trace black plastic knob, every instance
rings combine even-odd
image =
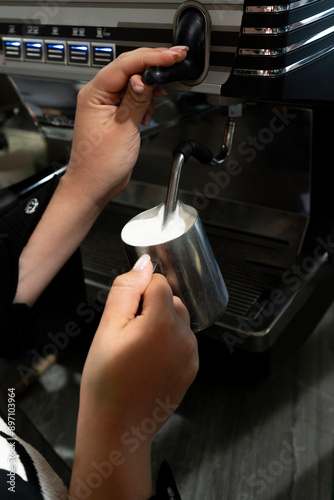
[[[191,7],[184,10],[180,16],[173,40],[173,46],[183,45],[188,46],[189,50],[186,59],[180,63],[177,63],[170,67],[151,67],[145,70],[143,77],[143,82],[149,85],[162,84],[178,81],[192,82],[197,80],[203,73],[205,68],[206,23],[204,15],[199,9]]]

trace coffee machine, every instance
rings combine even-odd
[[[44,159],[33,162],[35,171],[24,180],[24,192],[48,178],[50,172],[65,169],[72,135],[76,96],[79,89],[103,67],[123,52],[143,46],[153,47],[185,44],[190,46],[187,62],[167,70],[149,68],[144,76],[147,83],[166,83],[168,96],[156,102],[154,119],[150,127],[143,127],[141,152],[129,185],[105,210],[82,245],[83,264],[87,286],[98,294],[108,290],[113,277],[128,269],[120,238],[121,229],[132,216],[164,201],[173,149],[182,140],[195,139],[211,150],[218,161],[206,166],[191,158],[184,167],[180,187],[180,199],[196,208],[205,227],[229,291],[229,304],[225,313],[213,326],[198,334],[201,339],[211,339],[230,353],[247,352],[255,356],[281,346],[286,354],[311,332],[334,298],[332,260],[334,247],[332,242],[334,213],[331,204],[330,168],[334,90],[334,7],[330,0],[231,0],[227,2],[162,0],[133,1],[107,0],[98,2],[73,0],[55,2],[43,1],[0,1],[0,70],[3,88],[14,90],[15,99],[7,89],[1,96],[2,132],[5,137],[30,127],[42,145]],[[19,196],[22,183],[9,187]],[[8,145],[1,150],[3,155],[12,153]]]

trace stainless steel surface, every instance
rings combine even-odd
[[[250,49],[246,48],[240,48],[238,53],[242,55],[250,55],[255,56],[262,55],[266,56],[270,58],[274,57],[278,55],[285,54],[304,47],[333,33],[334,28],[333,26],[307,38],[302,40],[298,42],[284,47],[280,47],[275,49],[261,48],[254,48]]]
[[[20,58],[12,57],[0,52],[0,64],[2,71],[12,75],[19,75],[78,81],[89,81],[100,69],[89,64],[74,65],[69,61],[67,42],[88,43],[88,52],[93,53],[93,43],[114,43],[116,56],[125,51],[144,46],[171,46],[172,42],[174,23],[178,10],[183,8],[183,0],[164,1],[134,2],[118,0],[106,0],[98,2],[63,2],[51,9],[46,5],[35,2],[24,2],[13,0],[9,2],[0,0],[0,21],[6,24],[0,38],[5,37],[15,42],[23,43],[23,38],[42,40],[45,53],[45,44],[49,42],[57,43],[59,39],[65,43],[64,64],[45,59],[43,63],[23,59],[23,50]],[[190,5],[199,5],[202,10],[206,12],[208,31],[207,56],[204,70],[208,73],[203,83],[191,87],[192,91],[219,94],[222,83],[226,82],[231,72],[234,57],[236,53],[243,12],[243,0],[214,3],[204,0],[200,2],[189,2]],[[179,90],[189,90],[185,84],[178,83],[173,86]],[[208,60],[211,53],[218,62]],[[24,24],[24,34],[20,29]]]
[[[310,2],[306,1],[291,3],[286,5],[249,7],[246,10],[252,20],[254,17],[255,25],[248,24],[242,29],[247,38],[247,42],[243,42],[238,49],[240,60],[237,67],[232,71],[235,76],[273,78],[286,75],[301,69],[333,53],[334,49],[332,37],[333,31],[330,20],[334,13],[334,7],[327,8],[319,2]],[[297,7],[307,7],[314,3],[318,11],[300,10],[305,14],[300,14],[295,21],[289,24],[274,24],[267,26],[258,24],[258,14],[271,13],[276,16],[285,11],[293,10]],[[274,44],[271,46],[267,45],[267,40],[295,32],[302,33],[298,38],[281,39],[281,45]],[[252,36],[262,37],[264,41],[263,46],[254,46],[252,42]],[[254,63],[250,65],[248,58],[252,59]],[[258,64],[259,58],[262,59],[263,64]],[[279,61],[278,65],[273,61]]]
[[[235,121],[229,117],[226,122],[223,140],[217,157],[213,157],[210,164],[214,166],[221,165],[227,160],[231,151],[233,141],[235,126]]]
[[[282,12],[291,10],[311,4],[319,0],[294,0],[289,3],[284,3],[276,5],[272,5],[268,4],[267,5],[249,6],[246,7],[246,12],[258,12],[263,13],[278,12]]]
[[[62,80],[48,80],[32,77],[13,76],[12,80],[20,94],[21,99],[34,118],[35,122],[39,124],[39,130],[50,140],[57,141],[58,145],[65,143],[63,148],[64,154],[68,156],[73,135],[74,118],[78,93],[84,84],[79,82],[70,82]],[[143,143],[151,136],[166,129],[173,127],[192,116],[199,115],[213,108],[207,103],[203,96],[187,92],[177,92],[170,90],[167,96],[159,99],[154,98],[154,118],[149,127],[141,126],[141,138]]]
[[[179,187],[182,168],[185,161],[185,156],[181,153],[174,153],[171,171],[168,186],[165,204],[163,223],[165,225],[169,219],[170,215],[175,211],[179,195]],[[228,118],[225,128],[223,141],[218,154],[216,158],[213,156],[210,162],[210,165],[215,166],[222,165],[227,159],[231,151],[235,126],[235,122],[232,118]]]
[[[282,68],[269,69],[253,69],[237,68],[232,71],[236,75],[245,76],[268,77],[274,77],[280,75],[284,75],[293,71],[297,69],[301,68],[310,63],[313,62],[326,55],[328,55],[334,52],[334,46],[330,46],[318,51],[309,56],[303,58],[298,60],[293,63]]]
[[[333,8],[323,10],[316,14],[309,17],[304,18],[291,24],[271,28],[265,27],[247,27],[243,28],[243,32],[249,34],[264,34],[275,35],[292,31],[316,22],[321,20],[327,17],[332,15],[334,12],[334,6]]]
[[[28,214],[32,214],[35,212],[39,205],[39,202],[37,198],[33,198],[26,204],[25,209],[25,213]]]
[[[236,231],[234,226],[222,229],[207,222],[204,227],[228,290],[229,301],[219,329],[214,331],[204,330],[202,335],[215,337],[224,343],[227,331],[232,335],[244,334],[246,326],[249,325],[249,336],[253,337],[253,346],[242,342],[241,347],[256,350],[267,348],[277,338],[278,332],[270,330],[272,324],[276,324],[279,318],[287,312],[297,294],[291,294],[281,278],[296,262],[297,248],[289,245],[286,237],[298,229],[298,225],[282,218],[282,214],[273,211],[267,222],[266,227],[271,229],[272,237]],[[137,208],[119,204],[111,203],[104,211],[82,245],[83,264],[87,283],[98,291],[103,285],[108,289],[116,275],[127,271],[129,267],[121,240],[121,232],[124,225],[141,210]],[[272,293],[280,289],[284,290],[282,303],[275,309],[270,317],[262,316],[262,321],[256,321],[255,315],[263,305],[267,304]],[[264,213],[259,208],[257,212],[248,213],[249,224],[253,218],[261,217],[264,222]],[[281,226],[286,228],[280,239],[274,233],[274,228]],[[147,185],[144,192],[142,184],[138,189],[143,194],[153,192]],[[163,201],[164,193],[162,189],[160,195]],[[246,214],[248,209],[244,210],[241,220]],[[136,259],[137,254],[132,257],[133,264]]]
[[[229,203],[235,206],[245,207],[244,214],[236,219],[237,211],[228,223],[230,227],[236,222],[238,229],[246,230],[249,224],[248,208],[251,212],[261,207],[266,214],[268,209],[277,210],[282,213],[285,220],[294,215],[309,215],[310,207],[311,130],[312,112],[308,108],[283,106],[276,104],[249,103],[243,106],[243,116],[235,119],[236,124],[232,149],[228,162],[221,167],[204,166],[191,157],[183,167],[180,189],[188,195],[187,203],[194,206],[200,213],[202,221],[206,219],[206,215],[210,213],[210,220],[215,218],[217,225],[225,225],[226,221],[225,203]],[[212,108],[211,112],[205,113],[201,116],[193,116],[179,125],[165,130],[141,148],[139,158],[133,172],[132,180],[149,185],[155,197],[155,189],[163,189],[164,193],[158,202],[143,207],[148,208],[164,200],[169,177],[172,149],[182,141],[191,138],[200,142],[213,151],[217,151],[221,144],[221,139],[227,119],[225,108]],[[134,204],[138,203],[139,208],[145,204],[145,200],[139,189],[134,186],[131,195]],[[252,226],[257,226],[256,232],[262,233],[263,223],[257,216]],[[280,227],[271,227],[267,223],[264,232],[268,231],[272,234],[280,231]],[[243,223],[244,215],[248,219]]]
[[[184,157],[183,154],[177,154],[173,159],[169,183],[168,186],[165,204],[163,223],[164,227],[169,219],[171,214],[175,211],[177,205],[179,190],[179,185],[181,172],[184,161]]]
[[[193,331],[198,332],[212,325],[225,311],[228,301],[228,293],[219,267],[214,256],[208,239],[197,212],[193,207],[185,206],[185,210],[192,218],[191,226],[181,236],[155,245],[139,246],[130,245],[128,241],[123,241],[130,265],[134,264],[142,254],[150,254],[153,265],[157,265],[160,272],[165,276],[175,295],[179,297],[186,306],[190,316]],[[160,205],[138,215],[129,222],[134,221],[156,218],[161,207]]]
[[[0,79],[0,91],[2,95],[0,107],[0,132],[5,142],[0,149],[0,188],[4,188],[21,181],[40,171],[48,165],[48,146],[46,138],[35,120],[29,108],[25,107],[10,80],[6,77]],[[8,109],[5,105],[6,101],[6,96],[11,94],[12,102],[8,98]]]
[[[270,241],[280,246],[280,252],[270,257],[270,251],[267,256],[259,249],[261,257],[267,263],[277,264],[279,268],[289,265],[300,251],[308,224],[308,217],[304,214],[296,214],[263,206],[254,205],[231,200],[216,199],[211,199],[208,205],[199,209],[201,220],[207,225],[215,229],[223,229],[239,233],[242,238],[252,237]],[[163,202],[165,198],[166,188],[155,184],[133,180],[127,187],[125,191],[114,200],[111,206],[116,205],[120,207],[144,210]],[[181,189],[179,193],[182,201],[189,205],[194,205],[194,194],[189,190]]]
[[[43,170],[42,175],[36,176],[31,178],[31,182],[27,183],[25,187],[19,192],[19,195],[22,196],[29,194],[29,192],[32,192],[44,184],[49,181],[56,175],[60,177],[64,174],[67,168],[67,164],[63,166],[60,166],[56,168],[56,166],[49,171]]]
[[[2,72],[11,75],[77,82],[86,82],[96,75],[99,69],[122,53],[142,46],[159,47],[170,47],[173,43],[173,36],[180,12],[187,7],[199,9],[204,14],[206,22],[206,52],[203,71],[198,79],[173,83],[170,87],[179,91],[190,90],[195,93],[199,93],[237,98],[249,98],[301,102],[324,99],[332,101],[332,76],[327,71],[328,65],[332,65],[334,39],[332,30],[334,10],[328,2],[308,0],[286,1],[276,5],[266,4],[262,1],[255,5],[245,5],[244,0],[210,2],[206,0],[131,2],[119,0],[106,0],[99,2],[65,2],[51,10],[37,2],[22,2],[14,0],[10,3],[0,0],[0,65]],[[85,57],[70,56],[77,45],[85,50]],[[109,57],[96,57],[96,49],[109,51]],[[57,54],[50,54],[50,47],[57,47]],[[261,83],[257,81],[258,77],[268,77]],[[38,48],[30,48],[33,43],[38,43]],[[303,92],[295,92],[301,85]]]

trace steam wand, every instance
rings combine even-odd
[[[192,156],[197,159],[200,163],[215,166],[223,164],[227,159],[231,150],[235,126],[235,122],[232,118],[228,118],[221,147],[217,157],[214,156],[212,152],[205,147],[200,142],[193,140],[187,140],[180,143],[173,151],[173,160],[165,204],[163,223],[163,227],[166,225],[169,218],[176,208],[178,197],[180,177],[183,164]]]

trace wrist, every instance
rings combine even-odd
[[[74,174],[73,170],[69,163],[67,170],[60,180],[60,187],[66,194],[66,199],[73,201],[84,210],[96,217],[103,209],[108,202],[107,197],[97,196],[94,189],[94,181],[89,181],[83,176],[79,176]]]
[[[123,191],[129,181],[131,176],[131,171],[127,175],[115,176],[115,169],[111,168],[103,174],[99,170],[98,166],[93,164],[87,166],[87,164],[79,164],[70,160],[66,172],[62,178],[68,189],[72,191],[74,195],[79,197],[86,201],[88,205],[95,207],[100,211],[116,196]]]

